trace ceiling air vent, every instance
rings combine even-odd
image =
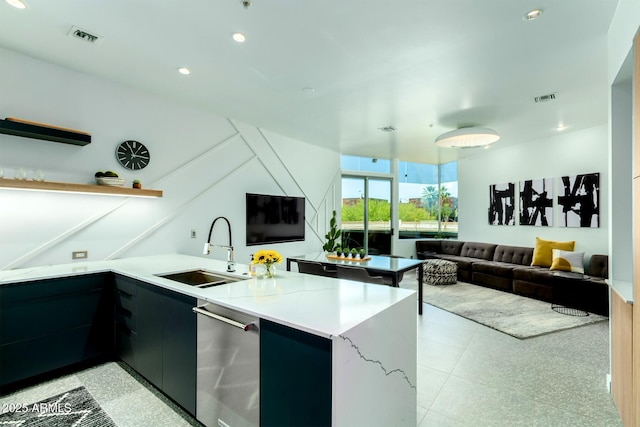
[[[534,100],[536,103],[547,102],[555,99],[556,98],[556,94],[554,93],[550,93],[552,94],[548,94],[540,96],[534,98]]]
[[[92,44],[96,44],[103,40],[101,36],[89,32],[76,26],[72,26],[68,34],[69,35]]]
[[[383,132],[393,132],[397,130],[397,128],[391,125],[386,126],[377,128]]]

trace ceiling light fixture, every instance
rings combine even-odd
[[[562,123],[560,123],[556,128],[557,131],[562,131],[566,129],[567,129],[568,126],[566,124]]]
[[[237,32],[232,35],[233,40],[239,43],[242,43],[246,41],[246,37],[243,33]]]
[[[24,9],[26,8],[26,4],[20,0],[6,0],[7,3],[12,6],[19,9]]]
[[[530,11],[523,16],[523,20],[528,21],[536,20],[537,19],[542,15],[543,11],[542,9],[535,9]]]
[[[438,147],[449,148],[458,148],[486,146],[499,140],[500,136],[495,130],[481,127],[465,127],[444,133],[436,138],[435,143]]]
[[[185,67],[182,67],[178,69],[178,72],[184,75],[188,75],[190,74],[190,70],[189,69]]]

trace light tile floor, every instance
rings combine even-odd
[[[609,322],[601,322],[524,340],[518,339],[424,303],[424,314],[418,318],[418,395],[417,410],[419,427],[486,427],[519,426],[562,427],[576,426],[610,427],[623,426],[607,387],[606,377],[609,372]],[[416,289],[416,276],[409,273],[401,283],[402,287]]]
[[[424,313],[418,320],[418,427],[506,426],[583,427],[614,427],[622,424],[606,387],[606,375],[609,371],[608,338],[608,321],[525,340],[519,340],[458,316],[425,304]],[[109,363],[0,397],[0,403],[32,403],[79,386],[84,385],[118,426],[180,427],[199,424],[138,376],[117,363]],[[408,275],[402,284],[412,283],[416,276]]]

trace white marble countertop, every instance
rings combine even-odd
[[[410,290],[290,272],[285,271],[283,264],[278,266],[277,275],[274,279],[253,278],[248,275],[248,266],[237,264],[235,273],[226,273],[226,261],[178,254],[168,254],[107,261],[86,262],[0,271],[0,285],[37,280],[105,272],[112,272],[185,294],[193,297],[241,311],[291,327],[328,338],[342,334],[385,309],[406,298],[416,298],[415,291]],[[236,276],[244,280],[223,285],[202,289],[159,277],[158,274],[186,271],[194,269],[202,269]]]

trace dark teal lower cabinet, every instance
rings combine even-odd
[[[103,357],[112,357],[113,352],[112,327],[112,309],[111,274],[95,274],[84,276],[61,278],[0,286],[0,387],[75,364]]]
[[[192,309],[197,303],[195,298],[152,285],[123,276],[115,275],[115,336],[116,356],[122,360],[189,412],[195,416],[196,388],[196,316]]]
[[[196,299],[177,293],[169,293],[165,308],[165,323],[162,355],[163,365],[163,391],[193,415],[195,415],[196,397],[196,359],[197,333],[196,316],[192,309],[196,304]]]
[[[265,320],[261,320],[260,343],[260,371],[261,427],[331,426],[332,386],[331,340],[327,339]]]
[[[163,389],[163,360],[162,355],[164,343],[164,331],[167,315],[165,307],[167,303],[167,298],[160,290],[152,289],[150,285],[140,284],[137,291],[136,334],[136,344],[134,353],[135,363],[135,369],[144,377],[159,389]]]

